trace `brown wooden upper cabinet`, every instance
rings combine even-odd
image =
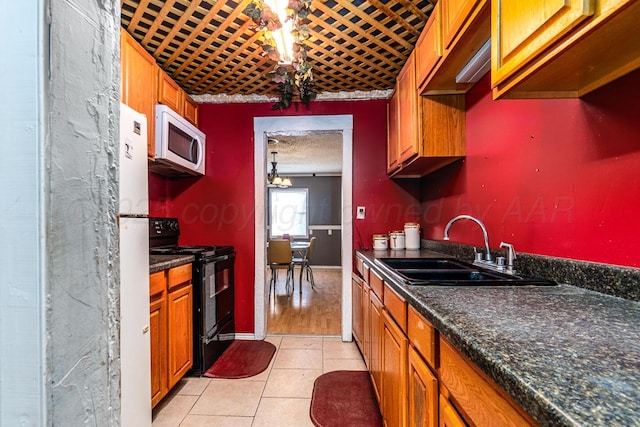
[[[196,126],[198,126],[198,104],[164,71],[162,69],[158,69],[158,103],[166,105]]]
[[[121,101],[135,110],[146,115],[148,126],[147,132],[148,136],[148,158],[153,160],[155,153],[155,105],[160,103],[168,106],[195,125],[198,126],[198,106],[174,80],[156,64],[155,59],[125,30],[121,28],[120,36],[121,48]]]
[[[465,117],[465,95],[442,95],[417,97],[417,106],[415,110],[407,113],[403,120],[390,115],[389,129],[405,126],[407,122],[415,120],[414,129],[419,130],[417,137],[417,154],[401,162],[399,155],[395,159],[397,166],[389,171],[390,176],[398,178],[410,178],[421,177],[455,161],[464,156],[466,152],[465,141],[466,124]],[[394,149],[394,141],[389,138],[388,155],[389,159]],[[398,120],[395,125],[391,120]],[[401,131],[397,135],[403,135]]]
[[[533,98],[579,97],[631,71],[640,67],[640,37],[635,36],[640,18],[640,2],[631,0],[539,0],[524,2],[517,0],[492,0],[492,84],[494,97]]]
[[[157,94],[157,82],[158,68],[153,57],[129,34],[121,28],[121,101],[135,110],[147,116],[148,156],[153,159],[155,152],[155,127],[154,123]]]
[[[419,154],[419,143],[418,141],[420,130],[418,95],[416,89],[416,81],[415,54],[412,53],[407,60],[397,79],[398,105],[399,122],[398,127],[397,156],[398,163],[401,164],[414,157]]]
[[[183,99],[183,117],[185,118],[197,127],[199,123],[198,116],[199,105],[187,94],[185,92]]]
[[[420,128],[418,95],[416,91],[415,53],[412,52],[397,77],[395,90],[390,99],[388,111],[387,173],[392,174],[401,167],[403,163],[416,156],[419,152],[419,132]]]
[[[388,121],[387,161],[387,174],[393,174],[399,166],[398,159],[398,143],[399,135],[398,127],[400,122],[399,109],[399,95],[396,87],[396,89],[390,97],[388,108],[388,113],[387,117]]]
[[[440,0],[434,7],[433,11],[416,44],[417,91],[422,95],[434,95],[466,93],[476,82],[463,81],[456,81],[456,77],[490,38],[490,0]]]
[[[158,103],[166,105],[181,115],[183,114],[183,91],[177,83],[165,72],[161,69],[158,69]]]
[[[442,56],[442,52],[441,15],[440,11],[442,2],[438,2],[434,7],[430,16],[415,46],[416,62],[417,86],[419,87],[423,84]]]

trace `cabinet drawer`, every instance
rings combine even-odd
[[[370,267],[363,263],[362,274],[362,278],[363,278],[365,282],[369,283],[370,271]]]
[[[364,263],[362,259],[360,257],[356,256],[355,258],[356,264],[356,270],[360,276],[364,278]],[[367,280],[367,278],[364,279]]]
[[[186,282],[191,282],[192,274],[192,264],[186,264],[181,266],[175,267],[170,269],[168,273],[168,287],[170,291],[173,288]]]
[[[369,275],[369,284],[372,291],[377,295],[380,300],[383,300],[383,287],[384,289],[383,279],[374,271],[370,270]]]
[[[407,306],[406,301],[391,288],[385,284],[384,287],[384,296],[383,301],[386,309],[405,333],[407,329]]]
[[[468,361],[444,339],[440,337],[440,381],[449,391],[457,406],[466,414],[465,418],[473,425],[489,425],[498,427],[505,426],[531,426],[536,425],[523,410],[492,381],[477,369],[472,363]]]
[[[407,332],[410,343],[414,346],[429,365],[434,371],[437,367],[436,360],[436,348],[437,334],[435,328],[421,315],[412,307],[409,307],[408,311]]]
[[[163,292],[166,288],[166,281],[165,270],[151,274],[149,280],[149,293],[151,297]]]

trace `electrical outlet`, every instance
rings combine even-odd
[[[357,209],[357,214],[356,219],[365,219],[365,207],[363,206],[358,206]]]

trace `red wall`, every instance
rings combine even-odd
[[[354,119],[353,146],[354,153],[353,210],[355,218],[355,206],[362,205],[366,207],[367,219],[354,222],[354,244],[356,248],[371,247],[371,235],[377,233],[385,233],[393,229],[400,229],[405,222],[419,220],[420,183],[415,180],[397,183],[386,177],[386,100],[371,101],[313,102],[308,109],[301,106],[298,112],[293,108],[284,112],[270,110],[271,103],[249,104],[200,104],[200,128],[207,134],[207,152],[206,177],[168,180],[155,176],[150,178],[151,215],[179,217],[182,231],[181,244],[233,244],[237,250],[236,273],[236,324],[238,332],[253,332],[254,318],[254,214],[253,117],[271,116],[352,114]]]
[[[640,70],[579,99],[543,100],[492,100],[488,75],[467,95],[467,155],[465,160],[424,178],[422,182],[422,224],[426,238],[442,240],[444,225],[457,214],[468,213],[478,217],[487,225],[491,247],[497,248],[501,240],[514,244],[517,251],[576,259],[640,267],[640,150]],[[481,245],[483,236],[477,226],[467,220],[454,224],[450,234],[452,241]]]

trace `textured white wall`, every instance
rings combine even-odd
[[[49,132],[45,153],[48,182],[46,218],[47,272],[49,305],[47,315],[48,351],[47,379],[50,387],[49,421],[56,425],[108,425],[119,419],[118,275],[116,214],[117,208],[117,125],[119,114],[119,2],[103,0],[50,0],[50,58],[48,94]]]
[[[117,130],[119,111],[119,2],[106,0],[46,0],[22,2],[0,0],[1,61],[0,112],[4,153],[0,169],[1,231],[5,243],[0,248],[0,361],[0,425],[56,425],[117,425],[119,421],[118,274],[116,209],[117,205]]]

